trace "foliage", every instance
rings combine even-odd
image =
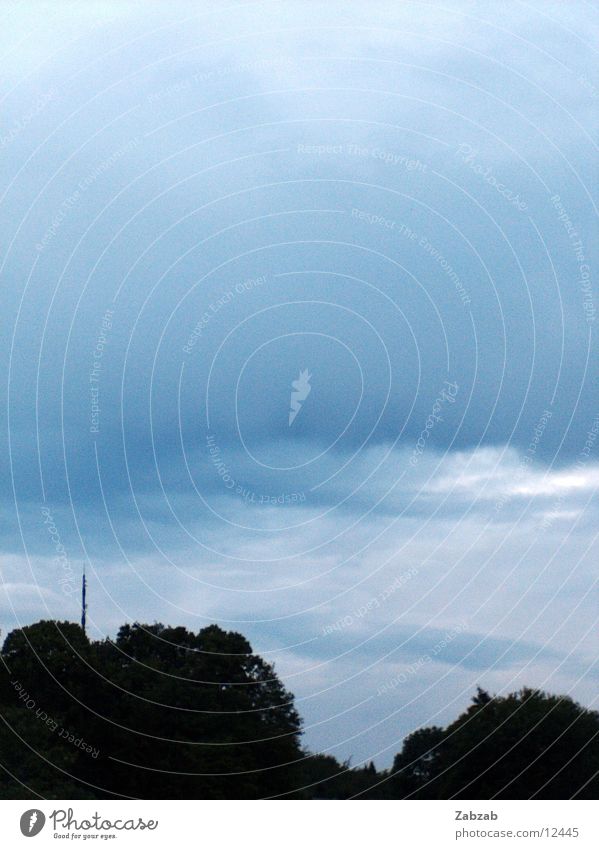
[[[18,781],[43,796],[93,796],[149,798],[258,798],[288,791],[297,785],[297,771],[303,758],[299,743],[301,724],[290,693],[286,692],[271,666],[252,652],[249,644],[242,635],[211,626],[195,634],[183,628],[166,628],[159,624],[122,626],[115,641],[89,642],[78,627],[67,623],[41,622],[8,635],[2,656],[5,662],[0,689],[0,703],[7,722],[0,731],[0,761],[13,775],[0,778],[0,796],[18,793]],[[91,753],[61,737],[36,714],[38,710],[94,748]],[[60,778],[59,767],[65,770],[64,778],[78,789],[70,794],[52,790]],[[32,748],[14,742],[18,733]]]
[[[537,690],[525,689],[504,697],[491,696],[480,688],[469,709],[445,729],[434,728],[422,729],[406,739],[401,753],[396,756],[393,769],[396,794],[402,797],[429,798],[518,799],[537,798],[541,799],[596,798],[599,791],[599,714],[582,707],[568,697],[548,695]]]
[[[255,654],[244,636],[212,625],[194,633],[182,627],[134,624],[121,627],[115,640],[89,641],[79,626],[68,622],[42,621],[8,634],[0,658],[0,798],[294,798],[298,799],[401,798],[596,798],[599,788],[599,714],[581,707],[570,699],[527,689],[499,698],[479,689],[467,710],[446,728],[430,727],[417,730],[406,738],[389,771],[377,771],[372,763],[354,768],[329,754],[309,754],[300,747],[301,721],[293,702],[271,665]]]

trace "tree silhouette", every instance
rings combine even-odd
[[[446,728],[424,727],[407,736],[390,772],[378,771],[372,762],[354,768],[327,754],[311,754],[300,747],[301,722],[292,699],[270,664],[257,655],[243,636],[212,625],[194,633],[185,628],[135,624],[122,626],[114,640],[90,641],[78,625],[66,622],[42,621],[8,634],[0,656],[0,798],[218,798],[480,798],[596,798],[599,788],[599,714],[582,707],[570,699],[527,689],[498,698],[479,688],[467,710]]]
[[[558,799],[579,798],[596,798],[599,791],[599,713],[585,709],[568,697],[548,695],[537,690],[525,689],[504,697],[492,697],[480,688],[469,709],[445,729],[433,728],[420,730],[406,739],[402,751],[395,759],[393,780],[398,795],[425,798],[527,799],[532,798]]]
[[[417,730],[406,738],[401,751],[394,759],[393,767],[394,783],[397,795],[401,797],[428,798],[434,798],[437,785],[437,780],[441,762],[441,751],[440,747],[445,735],[443,729],[434,726]]]
[[[54,763],[62,764],[68,774],[62,778],[93,795],[157,798],[249,798],[269,796],[291,790],[298,784],[297,771],[303,756],[299,745],[300,719],[293,706],[293,698],[282,685],[271,666],[253,652],[242,635],[211,626],[195,634],[183,628],[166,628],[161,624],[122,626],[115,641],[89,642],[77,626],[66,623],[41,622],[8,635],[3,651],[5,667],[0,695],[3,715],[8,708],[12,727],[33,746],[25,759],[6,723],[0,733],[0,760],[15,777],[3,776],[9,787],[1,793],[17,792],[19,779],[36,792],[43,786],[45,796],[57,778]],[[95,756],[61,737],[35,715],[38,709],[98,751]],[[35,704],[33,708],[21,695],[23,689]],[[36,751],[46,755],[49,765]]]

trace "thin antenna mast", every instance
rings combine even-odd
[[[86,580],[85,565],[83,569],[82,580],[82,598],[81,621],[81,626],[85,634],[86,628],[86,613],[87,609],[86,596]]]

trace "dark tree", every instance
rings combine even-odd
[[[89,643],[79,626],[66,622],[43,621],[15,631],[7,635],[0,659],[0,798],[29,798],[35,793],[45,798],[95,798],[95,791],[73,779],[80,750],[74,743],[80,736],[82,706],[77,702],[89,681],[89,669],[83,660],[89,649]]]
[[[406,739],[402,751],[395,759],[393,781],[399,796],[411,795],[422,798],[526,799],[531,798],[559,799],[578,798],[596,798],[599,790],[599,714],[582,707],[568,697],[554,696],[528,689],[502,697],[492,697],[480,688],[467,711],[445,729],[433,728],[420,730]]]
[[[438,727],[434,726],[420,729],[408,736],[405,740],[401,752],[395,756],[392,772],[393,776],[392,782],[396,797],[403,798],[434,798],[438,788],[438,777],[441,761],[441,746],[444,736],[444,730]]]
[[[303,757],[299,744],[300,719],[287,692],[268,663],[254,653],[243,636],[211,626],[195,634],[183,628],[134,625],[121,628],[115,641],[90,643],[79,627],[68,623],[42,622],[10,634],[4,644],[0,707],[12,726],[0,728],[0,760],[6,768],[0,786],[0,796],[19,795],[20,781],[45,797],[124,796],[139,798],[254,798],[281,794],[298,786],[297,772]],[[62,781],[80,788],[68,794],[58,790]],[[29,751],[18,738],[18,734],[33,747]],[[73,739],[57,735],[62,727]],[[47,714],[56,728],[44,721]]]
[[[306,756],[301,774],[301,784],[303,791],[297,795],[302,798],[323,799],[378,798],[390,798],[388,785],[381,781],[382,777],[377,771],[373,763],[357,768],[351,768],[348,761],[341,763],[330,755],[315,754]]]
[[[500,698],[479,689],[467,711],[446,728],[423,728],[408,736],[390,772],[378,772],[372,763],[355,768],[328,755],[306,753],[300,748],[301,722],[292,700],[270,664],[254,653],[244,636],[211,625],[197,632],[160,625],[123,625],[115,640],[90,642],[79,626],[66,622],[44,621],[9,633],[0,655],[0,798],[260,798],[333,799],[394,798],[596,798],[599,788],[599,715],[566,698],[526,689]]]

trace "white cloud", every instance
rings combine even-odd
[[[443,461],[439,476],[426,487],[427,491],[438,494],[451,492],[473,500],[481,499],[494,500],[500,496],[549,498],[565,494],[590,494],[599,487],[599,465],[592,463],[573,464],[565,468],[548,468],[523,462],[523,458],[515,449],[495,448],[483,448],[468,452],[460,452],[450,455]]]

